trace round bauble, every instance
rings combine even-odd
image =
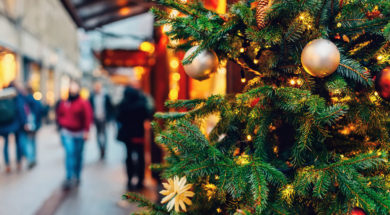
[[[335,72],[340,63],[340,53],[336,45],[330,41],[325,39],[317,39],[308,43],[304,48],[301,55],[301,62],[306,72],[313,76],[322,78],[328,76],[334,72]]]
[[[363,209],[356,207],[354,208],[353,208],[350,214],[351,215],[366,215],[366,214]]]
[[[376,90],[380,96],[382,98],[385,100],[390,101],[390,66],[388,66],[377,74],[375,80],[375,86]]]
[[[201,81],[202,80],[208,79],[212,73],[216,72],[219,62],[218,63],[218,58],[215,52],[214,51],[202,50],[193,60],[191,63],[184,65],[184,69],[187,75],[194,79]],[[190,56],[193,52],[197,50],[198,46],[195,46],[191,48],[185,53],[184,59],[185,59]]]

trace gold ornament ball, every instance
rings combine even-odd
[[[328,76],[337,70],[340,63],[340,53],[336,45],[330,41],[325,39],[317,39],[308,43],[304,48],[301,55],[301,62],[306,72],[315,77],[322,78]]]
[[[193,60],[191,63],[184,65],[184,69],[187,75],[194,79],[201,81],[209,78],[212,73],[216,72],[219,63],[218,58],[215,52],[213,51],[206,50],[202,50]],[[197,50],[198,46],[195,46],[191,48],[185,53],[184,59],[190,56],[193,52]]]

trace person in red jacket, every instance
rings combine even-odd
[[[69,96],[67,100],[64,100],[59,103],[56,109],[57,122],[60,129],[61,140],[65,150],[65,158],[66,178],[63,185],[63,189],[69,189],[74,185],[78,186],[80,182],[80,178],[82,167],[83,154],[84,142],[88,139],[90,126],[93,119],[92,109],[90,103],[80,97],[80,85],[75,81],[71,81],[69,88]]]

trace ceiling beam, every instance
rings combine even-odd
[[[116,3],[115,0],[86,0],[82,1],[82,3],[76,4],[75,3],[75,8],[77,9],[81,9],[83,8],[92,6],[103,3]]]
[[[116,5],[112,7],[108,7],[103,10],[99,11],[89,15],[85,16],[80,16],[80,19],[84,22],[85,22],[96,17],[102,16],[106,14],[117,13],[118,13],[121,8],[129,7],[137,5],[135,3],[131,2],[129,2],[124,5],[120,6]]]
[[[74,6],[71,2],[70,0],[61,0],[61,2],[64,6],[67,11],[78,27],[84,27],[82,20],[81,20],[77,14],[77,11]]]
[[[101,27],[104,25],[114,22],[124,19],[139,15],[145,13],[149,11],[150,7],[138,6],[130,8],[130,10],[133,11],[129,14],[124,16],[119,15],[119,14],[116,16],[111,16],[110,18],[100,21],[96,24],[92,26],[90,26],[86,25],[85,28],[87,30],[92,30],[96,28]]]

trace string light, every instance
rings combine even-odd
[[[173,81],[179,81],[181,77],[179,73],[173,73],[172,76]]]
[[[153,44],[147,41],[145,41],[141,43],[139,47],[140,50],[146,52],[150,53],[151,55],[155,50],[155,48]]]
[[[241,78],[241,82],[244,83],[246,82],[246,78]]]
[[[170,67],[174,69],[177,69],[179,65],[179,62],[177,58],[173,58],[170,62]]]
[[[343,25],[340,23],[341,22],[337,23],[337,27],[339,28]]]
[[[301,20],[304,20],[305,18],[305,16],[303,14],[299,16],[300,21]]]
[[[162,29],[163,33],[170,32],[172,30],[172,26],[169,24],[165,24]]]
[[[170,12],[170,17],[175,18],[179,15],[179,11],[174,9]]]
[[[172,100],[177,100],[178,98],[178,89],[174,88],[170,90],[169,95],[169,99]]]
[[[34,99],[39,101],[40,100],[42,99],[42,93],[40,92],[35,92],[33,95],[33,97]]]
[[[246,52],[245,51],[245,48],[241,47],[243,48],[240,48],[239,52],[242,53]]]
[[[380,61],[384,58],[383,55],[379,55],[378,57],[377,55],[377,60]]]
[[[278,146],[274,146],[273,148],[273,152],[276,154],[278,154],[279,150]]]
[[[247,135],[247,140],[250,141],[252,140],[252,136],[251,135]]]
[[[295,77],[294,77],[289,80],[289,84],[294,87],[298,87],[302,86],[303,82],[303,80],[299,78]]]
[[[254,64],[258,64],[259,61],[256,59],[254,59],[253,62]]]

